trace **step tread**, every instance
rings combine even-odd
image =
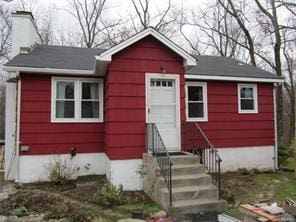
[[[173,164],[172,168],[174,169],[183,168],[189,168],[194,167],[199,168],[204,166],[198,163],[196,163],[192,164],[194,163],[190,163],[186,164],[182,163],[183,164]]]
[[[217,189],[214,185],[210,184],[211,185],[207,185],[193,186],[188,186],[180,187],[172,188],[172,191],[175,192],[193,191],[208,190],[213,189]]]
[[[186,155],[174,156],[170,156],[170,159],[178,159],[187,158],[191,158],[198,159],[198,156],[190,154]]]
[[[225,200],[211,199],[200,199],[198,200],[192,199],[188,200],[181,200],[173,201],[173,207],[186,207],[202,205],[211,204],[224,204],[225,202]]]
[[[172,175],[172,180],[176,180],[189,179],[193,179],[204,178],[208,177],[206,178],[210,178],[210,175],[209,175],[205,173],[201,173],[199,174],[192,174],[176,175]]]
[[[176,188],[173,187],[172,190],[173,193],[184,192],[198,191],[205,190],[210,190],[217,189],[217,187],[211,184],[207,185],[191,186],[174,187]],[[160,189],[164,192],[168,192],[167,188],[162,188],[164,189]]]

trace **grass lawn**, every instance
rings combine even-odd
[[[240,204],[265,202],[272,203],[277,202],[280,206],[284,200],[289,197],[296,200],[296,180],[294,177],[294,173],[290,172],[271,172],[267,173],[249,172],[237,172],[235,173],[227,173],[222,176],[222,184],[223,194],[224,198],[228,200],[229,205],[228,209],[226,213],[232,216],[242,219],[242,216],[238,208]],[[241,175],[246,174],[248,175]]]

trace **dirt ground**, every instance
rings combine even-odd
[[[112,188],[112,190],[106,190],[106,188],[110,189],[106,184],[104,177],[97,177],[94,185],[93,180],[79,181],[75,180],[62,185],[58,185],[51,183],[33,183],[20,186],[16,186],[17,192],[13,194],[7,199],[0,201],[0,215],[17,216],[21,217],[30,215],[32,214],[43,215],[44,220],[57,219],[68,219],[65,221],[80,221],[87,222],[91,221],[102,222],[113,222],[125,218],[130,218],[133,211],[141,209],[143,210],[146,217],[161,210],[161,208],[153,202],[142,192],[125,192]],[[78,189],[75,187],[78,183],[82,188]],[[0,180],[3,179],[3,175],[0,176]]]
[[[252,203],[258,203],[263,202],[272,203],[276,202],[280,207],[286,198],[290,198],[296,200],[296,178],[294,178],[294,174],[291,172],[280,172],[282,171],[274,172],[265,172],[265,173],[253,171],[242,171],[234,173],[229,173],[222,175],[222,190],[223,192],[222,197],[228,201],[228,208],[225,213],[229,215],[242,220],[244,215],[240,212],[239,207],[240,204]]]
[[[162,209],[150,200],[143,192],[123,192],[108,188],[106,191],[106,181],[104,177],[97,177],[95,187],[87,185],[94,179],[88,180],[71,181],[62,185],[57,185],[53,183],[36,183],[16,186],[17,192],[4,201],[0,201],[0,215],[5,215],[24,216],[32,214],[42,214],[45,220],[66,218],[70,221],[82,221],[113,222],[119,219],[131,217],[132,212],[136,210],[143,209],[146,217]],[[280,206],[287,197],[296,200],[296,180],[292,172],[267,172],[247,171],[243,170],[235,173],[222,174],[222,197],[228,201],[228,208],[224,213],[239,219],[243,219],[244,215],[239,211],[239,204],[265,202],[272,203],[277,202]],[[3,181],[3,173],[0,173],[0,187],[8,184]],[[82,189],[77,189],[77,184],[82,184]]]

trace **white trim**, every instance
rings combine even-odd
[[[150,27],[138,33],[130,38],[115,46],[107,50],[101,54],[97,56],[96,55],[96,60],[108,62],[112,62],[112,55],[113,55],[129,46],[142,39],[149,35],[151,35],[158,40],[164,44],[176,53],[182,57],[183,57],[184,61],[183,65],[186,67],[189,66],[195,66],[196,64],[196,59],[188,53],[183,49],[161,34],[152,28]]]
[[[16,139],[16,149],[17,167],[17,180],[19,180],[20,176],[20,167],[19,160],[20,156],[19,153],[21,140],[20,142],[20,124],[21,118],[20,120],[21,112],[21,93],[22,89],[21,82],[21,78],[18,79],[17,96],[17,113],[16,134],[17,132]]]
[[[207,91],[207,83],[205,82],[186,82],[185,85],[185,89],[186,95],[185,99],[186,105],[185,103],[186,109],[186,121],[189,122],[207,122],[208,120],[208,108]],[[204,117],[200,118],[190,118],[188,115],[188,86],[198,86],[202,87],[203,95],[203,101]]]
[[[146,123],[149,123],[148,114],[149,105],[150,85],[150,79],[154,78],[161,79],[174,79],[175,81],[176,109],[176,125],[178,132],[179,149],[180,147],[181,149],[181,128],[180,109],[180,78],[178,74],[169,74],[151,73],[146,73],[146,78],[145,76],[146,82],[145,80],[146,90],[146,101],[145,105],[146,109]]]
[[[238,97],[238,113],[243,114],[254,114],[258,113],[258,99],[257,88],[257,84],[239,84],[241,83],[237,84],[237,88],[238,94],[237,99]],[[252,88],[253,90],[254,107],[254,109],[252,110],[242,110],[241,107],[241,98],[240,89],[245,87],[248,88]]]
[[[239,77],[221,76],[209,75],[211,76],[205,75],[199,75],[185,74],[185,79],[200,80],[213,80],[230,81],[247,82],[259,82],[273,83],[275,82],[282,83],[286,80],[282,79],[277,79],[259,78]]]
[[[42,68],[24,67],[19,67],[7,66],[3,66],[3,70],[9,72],[21,72],[40,73],[47,73],[51,74],[53,73],[57,74],[74,75],[94,75],[96,71],[92,70],[84,70],[68,69],[64,69],[46,68]]]
[[[103,79],[99,78],[89,78],[67,77],[62,77],[52,76],[51,83],[51,122],[54,123],[75,122],[73,123],[94,122],[103,122],[104,118],[104,113],[103,109],[104,103],[104,86]],[[75,109],[74,118],[56,118],[56,107],[55,103],[56,93],[56,82],[58,81],[74,81],[74,103]],[[98,82],[99,84],[99,118],[81,118],[81,83],[83,82]]]
[[[273,90],[273,102],[274,108],[273,106],[274,110],[274,138],[275,136],[274,140],[275,142],[274,149],[274,168],[277,169],[278,169],[278,140],[277,123],[277,107],[276,90],[276,85],[275,83]]]

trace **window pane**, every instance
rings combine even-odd
[[[203,103],[189,103],[188,106],[188,112],[189,118],[200,118],[204,117]]]
[[[242,87],[240,91],[241,91],[241,98],[253,98],[253,88]]]
[[[74,118],[74,101],[56,101],[56,118]]]
[[[241,110],[254,110],[254,100],[252,99],[241,99]]]
[[[59,81],[58,80],[56,89],[57,89],[56,93],[57,95],[57,99],[74,99],[74,82]]]
[[[81,106],[81,117],[84,118],[99,118],[99,101],[82,101]]]
[[[82,85],[82,99],[93,99],[97,100],[99,97],[99,84],[97,83],[83,82]]]
[[[188,86],[188,101],[203,101],[203,94],[202,87],[200,86]]]

